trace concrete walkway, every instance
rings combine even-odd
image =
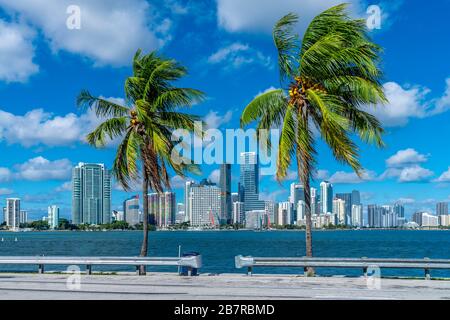
[[[0,278],[0,299],[101,299],[113,300],[140,299],[204,299],[213,300],[236,299],[240,300],[251,299],[404,299],[450,299],[450,281],[420,280],[381,279],[380,283],[368,281],[364,278],[326,277],[308,278],[284,275],[255,275],[250,277],[242,274],[202,275],[195,277],[181,277],[175,274],[159,273],[152,273],[145,276],[137,276],[133,274],[103,275],[81,275],[78,288],[77,279],[72,276],[61,274],[11,274],[1,273]]]

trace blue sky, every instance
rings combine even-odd
[[[69,180],[72,166],[79,162],[101,162],[110,167],[114,156],[114,148],[96,150],[83,143],[83,136],[98,123],[92,113],[77,110],[74,99],[82,89],[88,89],[95,95],[117,99],[123,98],[123,81],[131,74],[130,61],[137,48],[147,51],[156,49],[188,66],[189,74],[180,84],[203,90],[209,98],[191,111],[203,117],[210,127],[224,128],[238,128],[240,111],[258,93],[279,85],[275,52],[270,33],[274,21],[292,10],[300,15],[298,31],[300,35],[313,16],[340,1],[292,0],[272,1],[268,0],[152,1],[138,0],[122,1],[52,0],[16,1],[0,0],[0,204],[6,197],[17,196],[23,199],[22,206],[30,211],[30,218],[38,218],[45,214],[49,204],[59,204],[64,216],[70,216],[71,197]],[[450,70],[448,60],[450,45],[447,17],[450,5],[446,0],[424,2],[418,0],[377,2],[352,0],[352,14],[367,18],[366,8],[373,3],[382,8],[381,29],[372,31],[373,39],[384,48],[382,65],[385,75],[383,82],[391,103],[372,112],[379,116],[386,128],[386,149],[362,146],[362,162],[367,171],[363,180],[357,179],[350,169],[335,162],[325,145],[319,142],[318,177],[331,180],[339,192],[361,189],[364,204],[374,203],[387,204],[400,200],[405,203],[408,214],[420,209],[434,210],[435,202],[449,200],[450,167],[447,126],[450,119]],[[261,184],[262,198],[281,200],[287,199],[288,181],[280,188],[271,177],[263,177]],[[70,30],[66,28],[67,7],[74,4],[81,8],[81,30]],[[128,195],[116,188],[113,193],[113,208],[117,208]],[[203,177],[217,178],[217,166],[203,166]],[[183,200],[179,188],[183,180],[173,177],[178,202]],[[238,174],[237,164],[233,169],[235,191]]]

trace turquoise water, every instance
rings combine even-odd
[[[182,245],[182,251],[196,251],[202,254],[204,267],[200,271],[211,273],[220,273],[245,272],[234,267],[234,255],[271,256],[304,256],[305,250],[304,231],[269,231],[263,232],[241,231],[220,231],[180,232],[150,232],[149,237],[149,256],[178,256],[178,246]],[[324,257],[343,257],[420,258],[424,257],[450,259],[450,231],[367,230],[354,230],[352,231],[317,231],[313,233],[314,255]],[[0,255],[61,255],[84,256],[134,256],[139,254],[142,232],[28,232],[20,233],[0,232]],[[328,275],[333,274],[360,275],[362,270],[326,269],[318,269],[319,274]],[[422,276],[424,270],[383,270],[382,275],[405,275]],[[288,268],[267,269],[259,268],[254,271],[260,273],[303,273],[302,269]],[[0,266],[0,270],[35,271],[35,266]],[[97,265],[94,270],[124,270],[134,271],[133,268],[114,266],[103,268]],[[450,270],[444,271],[432,271],[432,275],[450,277]],[[176,271],[175,267],[162,269],[157,267],[150,270],[158,271]],[[48,270],[61,270],[65,267],[47,266]]]

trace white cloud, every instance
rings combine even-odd
[[[29,147],[41,145],[52,146],[64,146],[73,144],[82,141],[84,142],[87,134],[93,130],[103,119],[98,118],[93,110],[90,109],[85,113],[79,116],[73,113],[69,113],[65,115],[57,115],[47,112],[42,109],[34,109],[23,115],[15,115],[7,111],[0,110],[0,141],[3,140],[10,144],[19,144],[25,147]],[[105,98],[117,103],[123,103],[123,99],[119,98]],[[118,141],[108,141],[108,145],[113,145]]]
[[[244,65],[256,63],[267,67],[271,68],[271,61],[270,57],[266,56],[261,52],[250,47],[246,44],[236,42],[220,49],[208,58],[208,63],[213,64],[225,64],[225,69],[234,68],[238,68]]]
[[[425,181],[429,178],[434,174],[431,170],[424,168],[418,165],[413,166],[402,169],[398,177],[398,181],[401,182],[421,182]]]
[[[339,171],[333,174],[329,179],[330,183],[343,184],[354,184],[361,183],[367,181],[371,181],[375,179],[376,178],[376,174],[372,171],[365,170],[361,172],[361,177],[358,177],[356,173],[352,172],[349,172]]]
[[[70,178],[72,166],[72,163],[67,159],[63,159],[52,161],[46,159],[40,156],[30,159],[26,162],[22,164],[16,165],[15,179],[20,179],[33,181],[52,180],[64,180]]]
[[[203,119],[208,129],[217,129],[221,127],[222,125],[227,123],[231,120],[232,116],[232,111],[228,111],[223,115],[218,115],[220,114],[216,111],[211,110],[208,113]]]
[[[447,171],[443,172],[438,178],[433,181],[437,182],[450,182],[450,166]]]
[[[267,192],[267,191],[260,192],[259,197],[261,200],[265,200],[278,201],[280,197],[287,194],[287,190],[283,188],[271,192]]]
[[[388,99],[389,103],[385,105],[379,105],[375,107],[371,106],[367,107],[367,110],[378,118],[384,126],[392,127],[397,126],[403,126],[407,124],[410,118],[421,118],[425,117],[427,108],[424,101],[426,95],[430,92],[427,88],[416,86],[409,88],[404,88],[395,82],[386,82],[383,86],[386,97]]]
[[[6,182],[12,179],[12,174],[10,170],[8,168],[0,167],[0,182]]]
[[[325,180],[329,179],[329,171],[327,170],[320,170],[320,169],[316,171],[313,176],[315,180],[316,179],[321,180]]]
[[[71,181],[67,181],[62,184],[63,185],[58,186],[55,190],[57,192],[61,192],[72,191],[72,183]]]
[[[149,3],[143,0],[132,0],[128,1],[116,0],[101,1],[79,0],[75,2],[68,0],[36,0],[32,1],[24,0],[0,0],[0,6],[9,12],[16,14],[42,32],[54,53],[62,50],[85,56],[93,60],[96,65],[109,64],[119,66],[130,64],[134,52],[139,48],[149,50],[157,48],[166,41],[168,29],[156,30],[161,22],[156,19],[156,15]],[[66,21],[69,16],[66,12],[68,6],[74,4],[79,6],[81,11],[81,29],[70,30],[66,26]]]
[[[216,169],[212,171],[209,176],[208,179],[209,180],[214,183],[218,184],[220,179],[220,170],[218,169]]]
[[[7,188],[0,188],[0,195],[10,195],[14,193],[15,192],[11,189]]]
[[[442,97],[438,99],[436,103],[436,107],[434,111],[432,111],[436,114],[444,112],[450,109],[450,78],[447,78],[446,81],[446,88],[444,93]]]
[[[408,148],[403,150],[399,150],[397,153],[390,157],[386,160],[386,165],[389,167],[402,167],[408,165],[422,163],[427,161],[427,156],[419,153],[415,150],[411,148]]]
[[[35,50],[32,42],[34,38],[35,34],[29,27],[24,24],[14,23],[8,23],[0,19],[0,80],[8,82],[26,82],[30,76],[38,72],[39,68],[33,61]]]
[[[180,189],[185,187],[186,179],[185,179],[178,175],[174,175],[170,180],[171,185],[172,189]]]
[[[450,77],[446,81],[446,88],[445,92],[440,98],[434,99],[425,99],[430,92],[430,89],[420,86],[402,86],[395,82],[386,82],[383,86],[386,96],[389,102],[385,105],[367,106],[366,110],[380,119],[383,125],[387,127],[404,126],[413,118],[424,118],[436,115],[447,111],[450,107]]]
[[[221,27],[230,32],[238,32],[242,31],[257,32],[261,31],[269,34],[278,19],[290,12],[294,12],[300,15],[299,23],[299,27],[302,32],[316,15],[332,6],[342,3],[342,0],[303,0],[300,2],[297,0],[285,0],[281,1],[267,0],[217,0],[217,13],[218,23]],[[352,11],[359,11],[358,0],[347,1],[353,3]]]
[[[412,204],[416,202],[416,200],[412,198],[400,198],[395,202],[403,204]]]

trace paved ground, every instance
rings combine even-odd
[[[239,274],[203,275],[196,277],[181,277],[175,274],[153,273],[146,276],[137,276],[133,274],[105,275],[81,275],[80,288],[76,288],[76,281],[69,281],[74,279],[62,274],[0,274],[0,299],[117,299],[121,300],[130,299],[237,299],[241,300],[250,299],[450,299],[450,281],[420,280],[381,279],[380,289],[376,289],[377,283],[369,283],[369,288],[365,278],[325,277],[311,278],[279,275],[275,276],[261,275],[248,276]]]

